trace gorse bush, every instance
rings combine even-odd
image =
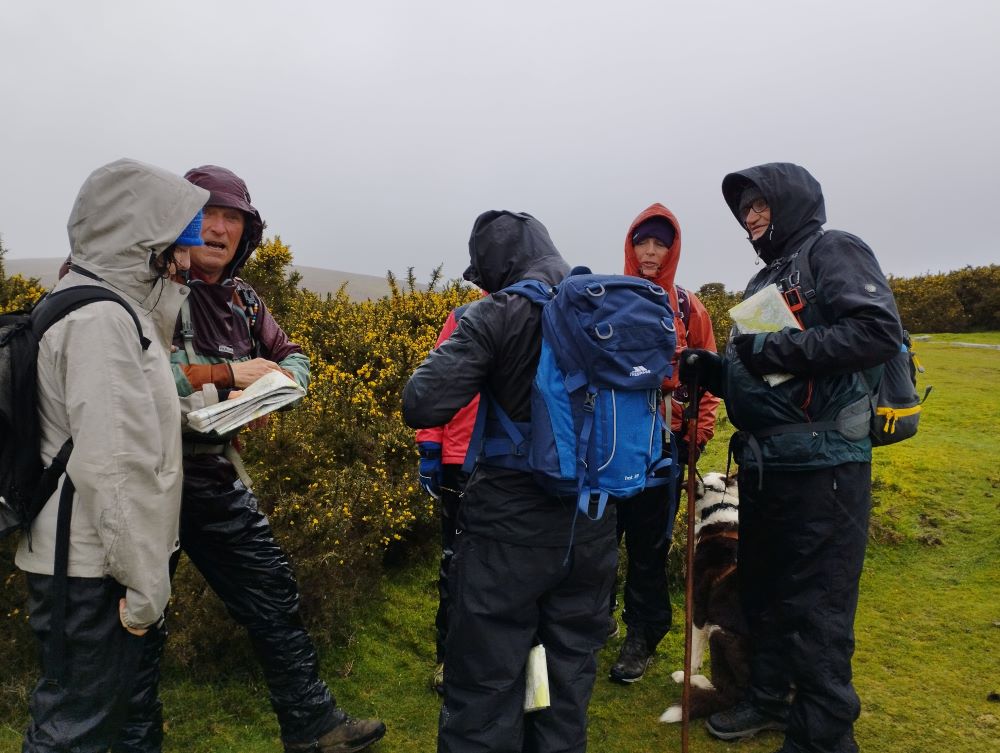
[[[699,299],[704,305],[711,318],[717,348],[720,353],[725,351],[732,325],[728,311],[742,299],[742,293],[727,292],[722,283],[708,283],[700,287],[696,292]]]
[[[18,274],[7,277],[4,262],[4,258],[7,252],[0,237],[0,313],[10,312],[28,309],[45,293],[45,289],[41,286],[38,278],[26,278]]]

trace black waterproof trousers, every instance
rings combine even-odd
[[[271,704],[277,716],[283,741],[306,742],[314,740],[343,720],[325,683],[319,678],[317,653],[299,615],[298,587],[288,559],[275,540],[267,518],[259,511],[257,499],[239,480],[230,485],[210,490],[185,490],[182,507],[180,533],[181,547],[223,602],[232,618],[246,629],[269,689]],[[150,721],[159,715],[156,688],[159,674],[154,664],[142,667],[144,683],[136,687],[130,716],[113,753],[158,753],[162,736],[159,724]]]
[[[438,753],[564,753],[585,751],[587,738],[587,710],[596,674],[596,654],[606,641],[607,605],[618,556],[610,530],[605,537],[574,545],[568,556],[566,547],[540,547],[509,544],[461,532],[450,572],[452,606],[445,661],[445,695],[440,717]],[[552,707],[524,714],[526,660],[536,638],[545,646]]]
[[[439,505],[440,512],[441,552],[438,584],[439,602],[435,620],[436,640],[436,662],[444,662],[446,640],[448,628],[448,612],[450,605],[448,573],[454,553],[454,547],[458,523],[458,516],[461,499],[469,475],[461,471],[461,465],[445,464],[442,468]]]
[[[860,713],[860,701],[852,685],[851,661],[854,649],[853,627],[868,532],[871,477],[871,463],[850,463],[824,469],[794,472],[764,471],[762,489],[758,489],[756,468],[741,469],[739,479],[740,504],[739,581],[752,644],[750,701],[778,713],[790,711],[783,753],[855,753],[858,749],[853,737],[853,724]],[[793,699],[789,710],[786,704],[790,693]]]
[[[42,676],[32,693],[29,703],[31,718],[22,746],[22,753],[106,753],[125,716],[141,656],[154,630],[143,637],[132,636],[121,624],[119,618],[119,599],[125,596],[125,587],[110,578],[68,578],[65,659],[61,678],[57,678],[58,669],[46,654],[52,617],[52,577],[28,573],[27,577],[29,622],[40,643]]]
[[[648,650],[652,652],[670,629],[672,618],[667,569],[667,559],[680,498],[681,484],[676,482],[672,500],[669,485],[648,488],[633,497],[617,501],[617,538],[619,545],[624,537],[627,556],[627,564],[624,588],[624,604],[623,619],[629,631],[644,636]],[[609,610],[613,613],[616,606],[617,582],[609,600]]]

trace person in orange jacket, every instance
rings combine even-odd
[[[626,638],[610,671],[610,680],[629,684],[641,679],[659,643],[671,626],[672,616],[668,590],[667,558],[682,485],[679,478],[676,484],[652,487],[618,505],[617,532],[619,544],[624,536],[628,561],[624,589],[623,619],[627,628]],[[688,398],[679,386],[677,357],[686,347],[716,351],[716,345],[710,315],[696,295],[675,285],[674,278],[680,257],[681,241],[680,226],[672,212],[657,202],[639,214],[629,227],[624,246],[624,273],[650,280],[666,290],[674,313],[677,339],[673,375],[662,384],[664,403],[671,406],[670,426],[676,440],[678,463],[685,464],[688,458],[688,430],[683,421],[683,404]],[[713,435],[718,398],[706,393],[701,400],[696,434],[699,454]],[[617,589],[613,589],[610,607],[609,636],[617,635],[618,625],[614,617]]]
[[[415,437],[420,456],[419,473],[421,487],[439,502],[442,547],[438,582],[439,602],[435,620],[436,642],[436,666],[430,686],[439,694],[443,694],[445,647],[448,625],[449,592],[448,585],[448,572],[454,551],[460,502],[468,477],[463,467],[474,426],[479,402],[478,394],[445,425],[417,430]],[[450,312],[439,334],[435,348],[450,337],[462,315],[471,304],[465,304]]]

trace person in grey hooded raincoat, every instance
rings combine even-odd
[[[26,753],[107,751],[122,721],[142,652],[151,638],[146,631],[160,620],[170,595],[169,559],[177,547],[182,486],[180,419],[168,356],[175,318],[187,290],[167,278],[187,265],[188,249],[174,242],[197,243],[201,209],[210,194],[174,174],[127,158],[94,170],[81,187],[68,222],[72,265],[55,290],[87,285],[108,288],[120,296],[135,312],[149,346],[143,351],[131,315],[116,302],[93,302],[66,315],[43,334],[38,351],[38,399],[43,461],[48,465],[68,437],[74,441],[66,472],[75,486],[70,533],[63,667],[43,660],[43,675],[30,698],[31,720],[21,749]],[[62,482],[21,540],[15,563],[27,573],[29,623],[46,651],[55,608],[53,592],[56,518]]]
[[[724,358],[703,350],[685,351],[681,359],[681,379],[689,385],[694,380],[725,400],[728,416],[738,430],[732,449],[739,464],[740,530],[737,573],[751,640],[750,690],[746,702],[708,717],[707,726],[713,735],[730,741],[766,730],[786,730],[780,753],[856,753],[853,724],[860,714],[860,702],[851,682],[854,619],[867,538],[871,484],[870,397],[866,373],[898,354],[904,338],[894,298],[872,250],[858,237],[839,230],[824,231],[825,201],[818,181],[802,166],[773,162],[726,175],[722,185],[723,196],[765,266],[748,282],[745,299],[775,283],[799,318],[803,328],[733,336]],[[793,378],[772,387],[762,376],[788,372]]]
[[[568,553],[577,500],[547,496],[529,472],[498,467],[481,460],[473,470],[463,497],[449,580],[451,602],[444,673],[444,699],[439,722],[438,753],[485,751],[583,752],[587,743],[587,709],[596,675],[596,653],[606,641],[608,600],[617,563],[615,516],[610,508],[600,520],[578,517],[571,549]],[[530,389],[541,351],[541,309],[522,296],[505,293],[503,288],[529,278],[555,286],[570,271],[542,224],[529,214],[490,210],[476,219],[469,242],[470,262],[464,278],[493,293],[466,310],[453,334],[433,351],[412,375],[403,393],[403,418],[413,429],[444,425],[481,390],[487,390],[514,422],[530,421]],[[525,714],[525,662],[536,638],[545,646],[552,706]]]

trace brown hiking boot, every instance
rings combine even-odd
[[[285,753],[354,753],[364,750],[382,738],[387,730],[383,722],[372,719],[362,720],[345,716],[345,720],[315,741],[310,743],[284,743]]]

